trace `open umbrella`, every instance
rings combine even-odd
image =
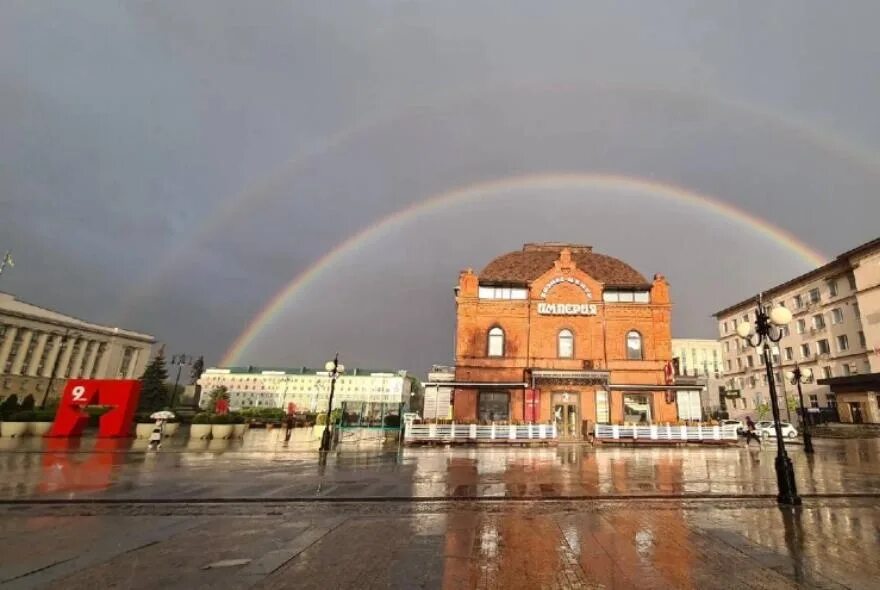
[[[150,415],[150,418],[156,420],[170,420],[176,418],[173,412],[165,410],[161,411],[157,411]]]

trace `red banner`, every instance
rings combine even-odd
[[[539,421],[540,397],[540,389],[525,389],[525,422],[530,423],[535,423]]]
[[[99,437],[126,437],[130,435],[135,412],[138,404],[141,386],[139,380],[98,380],[72,379],[67,382],[61,398],[54,422],[48,436],[53,437],[79,437],[88,422],[89,417],[85,410],[86,406],[104,406],[110,409],[99,418]]]

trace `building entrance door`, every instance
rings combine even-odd
[[[569,393],[558,393],[553,395],[553,419],[557,429],[558,435],[561,440],[570,440],[580,438],[579,397],[577,394]]]
[[[861,403],[857,402],[849,402],[852,418],[852,423],[857,424],[863,423],[863,419],[861,409]]]

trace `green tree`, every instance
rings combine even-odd
[[[217,402],[223,399],[229,401],[230,399],[230,395],[227,388],[224,386],[219,386],[211,391],[209,395],[209,411],[213,412],[215,410]]]
[[[770,406],[766,403],[762,403],[756,407],[756,412],[759,420],[764,420],[769,417],[770,413]]]
[[[203,356],[199,356],[193,363],[190,370],[190,376],[191,384],[196,385],[199,378],[204,371],[204,360]]]
[[[159,410],[167,406],[169,400],[168,395],[169,391],[165,383],[168,377],[163,345],[159,350],[157,355],[147,366],[140,380],[142,385],[139,407],[139,411],[150,412]]]
[[[0,404],[0,419],[7,417],[19,410],[18,398],[16,394],[12,394],[3,400]]]
[[[23,411],[33,411],[35,407],[35,400],[32,394],[28,394],[22,401],[19,408]]]

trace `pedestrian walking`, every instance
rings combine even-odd
[[[150,450],[158,450],[161,446],[164,422],[164,420],[157,420],[149,439],[149,446],[148,444]]]
[[[288,413],[286,416],[285,425],[285,442],[289,442],[292,432],[294,425],[294,418],[292,413]]]
[[[747,448],[752,440],[755,440],[759,445],[759,447],[762,447],[762,442],[756,431],[756,426],[749,415],[746,418],[746,432],[745,432]]]

